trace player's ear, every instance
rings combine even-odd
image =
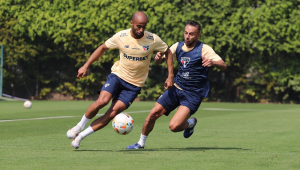
[[[131,20],[130,24],[131,22],[131,26],[133,26],[133,21]]]
[[[201,32],[197,35],[198,39],[201,37]]]

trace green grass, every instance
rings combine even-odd
[[[65,135],[68,129],[75,125],[92,102],[88,101],[33,101],[32,109],[25,109],[22,102],[16,102],[0,101],[0,169],[6,170],[23,169],[33,170],[50,169],[64,170],[68,169],[77,170],[89,169],[90,170],[109,169],[113,170],[118,169],[126,170],[133,169],[147,169],[160,170],[175,169],[238,170],[246,169],[253,170],[263,170],[268,169],[273,170],[300,169],[300,149],[299,145],[300,137],[300,105],[256,104],[224,103],[203,103],[195,116],[199,119],[194,134],[188,139],[183,138],[182,132],[176,133],[171,132],[168,127],[172,114],[168,117],[164,116],[157,120],[156,126],[149,136],[144,150],[124,150],[127,146],[138,141],[144,119],[153,106],[155,102],[135,102],[127,111],[135,121],[134,129],[130,134],[123,136],[114,132],[110,124],[101,130],[89,136],[82,141],[79,150],[74,150],[70,145],[71,141]],[[105,112],[106,108],[99,111],[99,115]],[[33,119],[46,117],[53,117],[48,119]],[[145,111],[136,113],[129,112]],[[3,121],[5,120],[16,120],[14,121]]]

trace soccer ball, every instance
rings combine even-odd
[[[124,113],[121,113],[116,116],[115,117],[112,122],[112,126],[113,128],[118,134],[125,135],[131,132],[134,126],[134,121],[132,117],[128,114]]]
[[[24,102],[24,107],[28,109],[32,107],[32,102],[28,100]]]

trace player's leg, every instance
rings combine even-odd
[[[127,107],[122,101],[118,100],[114,101],[113,101],[111,106],[104,115],[103,115],[92,122],[90,126],[83,131],[79,133],[73,141],[72,140],[71,146],[72,146],[76,149],[78,149],[81,141],[86,137],[89,135],[90,135],[98,130],[102,129],[104,127],[118,114],[125,110]]]
[[[83,116],[78,124],[69,130],[68,129],[67,136],[68,138],[73,139],[78,135],[78,133],[82,131],[87,123],[97,114],[99,110],[108,104],[112,98],[112,94],[106,91],[101,91],[101,92],[97,100],[89,106],[86,112]]]
[[[163,107],[162,105],[156,102],[155,105],[150,112],[146,118],[144,123],[143,126],[142,131],[142,135],[148,136],[151,131],[153,130],[156,120],[160,117],[167,112]]]
[[[171,120],[170,125],[170,129],[175,132],[181,131],[184,130],[184,134],[183,134],[185,138],[189,138],[193,133],[195,127],[197,123],[197,119],[193,117],[194,118],[187,119],[191,116],[197,111],[202,101],[202,97],[196,94],[193,94],[182,91],[180,91],[178,95],[180,99],[180,106],[173,119]]]
[[[139,149],[144,148],[146,140],[150,132],[152,131],[155,124],[156,120],[164,114],[167,116],[168,116],[171,111],[175,109],[178,105],[179,104],[176,95],[176,88],[174,87],[164,92],[157,101],[147,117],[143,125],[142,134],[141,132],[140,140],[136,143],[127,147],[126,149]]]
[[[179,132],[185,130],[187,127],[188,129],[189,123],[187,121],[190,117],[190,109],[188,107],[184,106],[180,105],[182,106],[179,106],[176,112],[172,118],[169,124],[169,127],[172,132]]]
[[[89,106],[86,112],[83,116],[78,124],[69,130],[68,129],[67,136],[68,138],[73,139],[78,135],[78,133],[82,131],[87,123],[98,113],[98,111],[109,103],[114,95],[119,92],[119,78],[114,74],[110,74],[108,77],[108,78],[101,90],[100,94],[97,100]]]
[[[80,141],[87,136],[100,129],[106,126],[115,116],[123,111],[128,108],[140,92],[141,88],[128,83],[116,76],[115,76],[117,81],[119,82],[119,90],[115,90],[116,92],[112,104],[105,114],[102,116],[93,121],[91,125],[85,130],[83,132],[79,133],[77,137],[73,140],[72,145],[76,148],[80,147],[79,146]],[[78,147],[74,146],[78,144]]]
[[[162,106],[162,105],[156,102],[155,105],[150,112],[146,118],[143,125],[142,132],[140,136],[140,140],[136,143],[127,147],[126,149],[140,149],[144,148],[146,140],[151,131],[153,130],[156,120],[160,117],[167,112]]]

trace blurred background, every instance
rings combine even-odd
[[[3,46],[1,58],[2,62],[1,77],[2,94],[33,100],[93,100],[97,98],[96,91],[100,89],[104,83],[114,62],[119,60],[118,50],[109,50],[89,68],[87,76],[81,79],[76,79],[78,69],[84,64],[95,49],[118,31],[130,28],[130,21],[133,13],[140,10],[146,13],[149,21],[146,30],[154,33],[161,37],[169,46],[178,41],[183,41],[184,28],[188,20],[192,19],[198,21],[202,25],[200,41],[210,45],[222,58],[228,66],[226,72],[210,68],[209,77],[211,88],[208,98],[204,101],[225,102],[300,103],[300,0],[206,0],[75,0],[0,0],[0,42]],[[164,82],[167,76],[166,64],[156,65],[152,60],[149,76],[137,100],[156,100],[164,91]],[[178,64],[175,61],[174,66],[176,74]]]

